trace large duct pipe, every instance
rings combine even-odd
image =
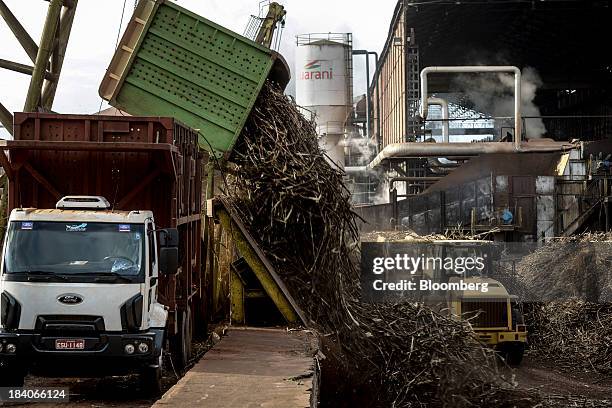
[[[372,169],[373,168],[369,168],[366,166],[348,166],[344,168],[344,172],[348,175],[377,175],[377,172]]]
[[[445,99],[434,97],[430,97],[426,100],[428,105],[433,105],[440,106],[442,111],[443,129],[442,128],[443,142],[446,143],[450,143],[449,115],[449,109],[447,101]]]
[[[420,75],[421,85],[421,92],[420,115],[426,121],[428,114],[428,73],[440,73],[514,73],[515,89],[514,91],[515,97],[514,111],[515,126],[514,144],[518,150],[522,139],[521,104],[521,72],[519,68],[514,66],[440,66],[436,67],[427,67],[422,70]]]
[[[383,160],[395,157],[442,157],[465,156],[475,156],[483,154],[500,153],[504,153],[557,152],[569,150],[576,147],[569,143],[560,142],[534,143],[522,143],[517,146],[513,143],[509,142],[489,142],[467,143],[429,143],[411,142],[409,143],[397,143],[388,145],[365,167],[372,169],[380,165]]]

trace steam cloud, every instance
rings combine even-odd
[[[487,75],[460,75],[454,81],[454,85],[463,92],[474,105],[474,109],[495,116],[512,116],[514,112],[514,79],[513,75],[501,73],[496,75],[496,77]],[[540,109],[534,104],[537,88],[543,85],[542,79],[534,68],[527,67],[522,70],[521,86],[522,116],[540,116]],[[542,119],[525,119],[526,138],[540,138],[547,132]]]
[[[352,135],[347,139],[348,143],[348,147],[350,150],[349,155],[353,155],[350,153],[357,153],[356,161],[353,165],[363,166],[367,164],[371,161],[373,153],[373,149],[370,142],[368,138],[364,137],[357,137]]]

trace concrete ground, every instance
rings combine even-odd
[[[187,407],[204,406],[221,408],[226,407],[244,407],[297,408],[310,407],[311,390],[316,389],[314,367],[315,340],[308,331],[288,331],[284,329],[230,328],[225,336],[173,387],[158,401],[152,406],[157,407]]]

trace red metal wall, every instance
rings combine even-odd
[[[100,195],[106,197],[116,210],[153,210],[158,228],[177,227],[179,231],[179,256],[180,268],[178,273],[161,277],[159,299],[173,312],[186,310],[188,303],[196,316],[206,316],[206,284],[201,267],[201,220],[202,156],[199,150],[197,132],[183,126],[170,118],[150,117],[65,115],[30,113],[16,113],[14,123],[15,142],[6,142],[9,153],[9,211],[16,207],[53,208],[60,197],[67,195]],[[177,319],[174,312],[170,318]]]
[[[63,115],[28,113],[16,113],[14,129],[15,140],[66,142],[117,142],[126,143],[126,151],[101,151],[92,145],[90,150],[68,151],[56,150],[12,149],[10,160],[15,171],[10,208],[19,207],[54,208],[58,199],[57,195],[100,195],[106,197],[117,210],[153,210],[160,227],[176,226],[178,218],[200,213],[201,201],[201,156],[198,149],[196,132],[179,124],[170,118],[105,116]],[[144,143],[169,144],[178,147],[178,152],[172,153],[161,150],[129,151],[129,145]],[[40,182],[41,175],[47,182]]]

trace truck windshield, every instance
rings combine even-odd
[[[64,275],[75,274],[84,274],[109,273],[132,276],[140,274],[144,263],[144,226],[139,224],[96,223],[82,222],[56,222],[14,221],[9,225],[4,263],[6,273],[55,273]]]

